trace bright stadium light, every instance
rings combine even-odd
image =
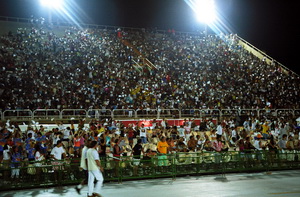
[[[63,6],[64,0],[40,0],[41,5],[49,8],[57,9],[61,9]]]
[[[197,20],[204,23],[208,25],[214,22],[216,18],[216,13],[214,0],[195,0],[194,3],[195,7],[194,9],[196,16]]]

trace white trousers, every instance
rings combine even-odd
[[[89,171],[88,174],[88,195],[90,196],[95,192],[95,193],[100,193],[100,192],[103,182],[104,179],[103,178],[102,172],[100,170],[97,170],[93,171]],[[96,183],[94,187],[94,183],[94,182],[95,178],[97,182]],[[95,191],[94,190],[94,188],[95,186]]]

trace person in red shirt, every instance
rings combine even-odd
[[[76,133],[74,137],[74,141],[73,139],[74,143],[74,147],[75,155],[77,157],[79,157],[79,152],[81,144],[80,142],[81,140],[77,133]]]

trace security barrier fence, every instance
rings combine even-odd
[[[235,116],[253,116],[264,117],[262,116],[271,117],[290,117],[288,116],[296,117],[300,117],[300,109],[232,109],[175,109],[146,109],[142,110],[138,109],[137,110],[131,109],[116,109],[112,110],[106,109],[91,109],[87,110],[83,109],[64,109],[60,110],[56,109],[38,109],[32,111],[28,109],[22,110],[24,109],[10,110],[0,111],[0,116],[1,120],[16,120],[22,121],[35,119],[36,120],[49,120],[53,119],[70,120],[70,118],[74,118],[78,119],[83,118],[94,118],[98,119],[109,118],[115,118],[117,119],[126,118],[124,119],[133,118],[137,119],[142,118],[154,118],[158,119],[167,118],[205,118],[210,117],[217,118]]]
[[[166,155],[156,155],[151,157],[138,159],[132,159],[132,157],[124,157],[116,158],[108,157],[100,159],[104,168],[104,176],[105,182],[114,181],[119,183],[126,180],[141,179],[166,178],[168,177],[174,179],[178,176],[191,175],[214,174],[223,174],[233,172],[246,172],[294,169],[300,169],[300,151],[256,151],[251,150],[243,152],[234,151],[224,152],[209,152],[177,153]],[[40,162],[31,163],[27,162],[18,163],[18,167],[12,168],[10,163],[2,163],[0,169],[0,190],[7,190],[28,188],[43,187],[58,186],[75,184],[79,184],[84,178],[84,173],[79,169],[80,157],[75,159],[56,161],[47,160]],[[19,173],[19,178],[11,177],[12,173],[16,173],[17,170]]]

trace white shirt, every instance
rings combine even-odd
[[[259,144],[261,142],[259,140],[255,140],[253,146],[258,150],[262,150],[262,149]]]
[[[27,135],[30,133],[32,133],[32,139],[35,139],[35,132],[32,130],[28,130]]]
[[[37,151],[35,154],[35,161],[42,161],[44,158],[44,156],[40,154],[41,153]],[[33,165],[37,166],[41,166],[43,164],[41,163],[36,163]]]
[[[56,145],[58,140],[60,140],[60,139],[59,135],[55,136],[54,135],[53,141],[53,145]]]
[[[161,125],[164,129],[166,126],[166,124],[164,120],[161,122]]]
[[[218,135],[222,135],[223,134],[223,130],[221,125],[218,125],[217,128],[217,132],[216,132]]]
[[[67,130],[67,129],[63,131],[64,136],[63,139],[69,139],[70,134],[70,130]]]
[[[59,132],[60,131],[62,131],[66,129],[66,127],[62,124],[60,125],[58,125]]]
[[[145,128],[141,128],[140,130],[140,134],[139,132],[140,137],[146,137],[146,129]]]
[[[85,146],[84,147],[82,150],[80,166],[82,169],[87,170],[86,160],[87,158],[87,152],[88,148],[89,147]]]
[[[51,155],[54,155],[54,158],[58,160],[61,160],[62,158],[62,154],[66,152],[65,151],[62,146],[60,147],[55,146],[52,150],[51,153]]]
[[[9,150],[7,149],[3,151],[3,160],[10,160]]]
[[[184,137],[186,135],[184,133],[185,129],[180,127],[178,130],[179,134],[180,137]]]
[[[100,162],[98,151],[93,148],[89,148],[87,151],[88,168],[89,171],[99,170],[99,167],[97,165],[95,160],[99,160]]]
[[[235,130],[232,130],[231,135],[231,136],[236,138],[237,136],[237,134]]]

